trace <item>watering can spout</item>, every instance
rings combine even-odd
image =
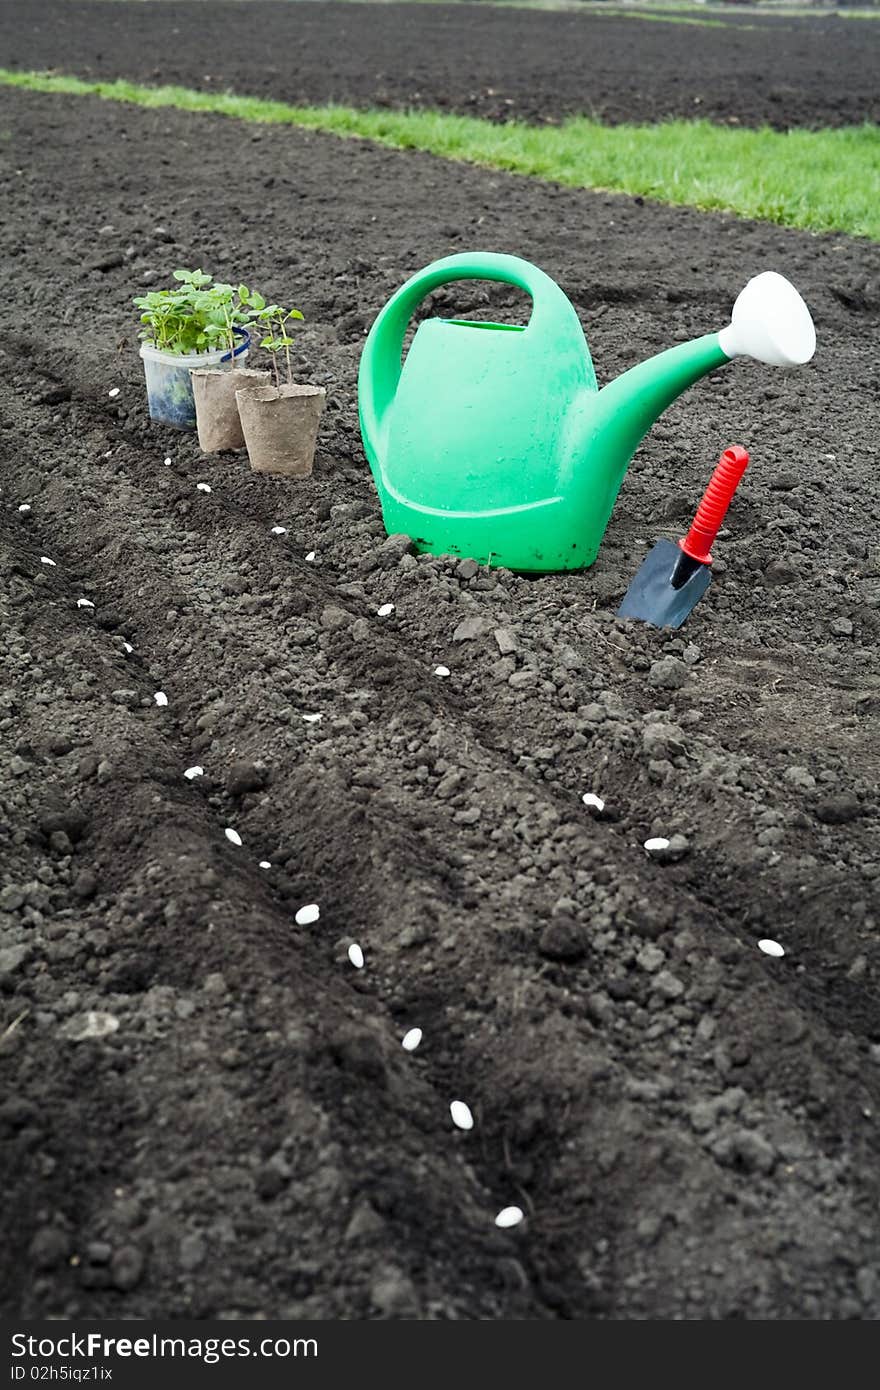
[[[607,490],[607,516],[611,510],[625,472],[638,444],[663,411],[692,384],[736,356],[749,356],[770,366],[799,366],[810,360],[816,348],[815,330],[808,309],[795,288],[777,272],[765,272],[750,280],[735,301],[730,324],[724,329],[671,348],[635,366],[602,389],[592,410],[584,411],[583,454],[594,466],[597,455],[604,461],[602,481]]]
[[[691,385],[730,359],[720,344],[720,334],[713,333],[674,347],[643,361],[619,376],[600,391],[596,408],[588,418],[586,447],[592,455],[595,449],[605,447],[609,460],[613,460],[616,474],[614,493],[640,441],[666,408]]]

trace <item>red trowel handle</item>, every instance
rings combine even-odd
[[[749,462],[749,453],[742,446],[732,446],[724,451],[700,503],[693,523],[687,535],[679,544],[682,551],[692,559],[702,564],[711,564],[711,547],[721,526],[737,487]]]

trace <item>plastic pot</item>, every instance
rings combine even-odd
[[[190,374],[192,370],[202,368],[220,368],[234,359],[236,366],[244,364],[249,348],[249,335],[242,330],[239,335],[242,341],[233,353],[228,350],[218,349],[207,353],[175,354],[161,351],[146,343],[142,344],[140,352],[144,367],[150,419],[182,429],[193,429],[196,425],[196,414]]]
[[[270,374],[267,370],[213,367],[191,370],[191,376],[199,443],[203,452],[210,453],[230,449],[241,449],[245,444],[235,393],[269,382]]]
[[[303,477],[311,475],[319,423],[327,394],[323,387],[290,384],[277,387],[271,385],[236,391],[236,396],[243,433],[252,469],[259,472],[292,477]]]

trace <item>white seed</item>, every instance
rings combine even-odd
[[[236,846],[241,846],[242,842],[241,837],[235,829],[227,827],[224,832],[227,839]]]
[[[123,648],[127,654],[131,654],[134,650],[133,646],[127,641],[123,641]]]
[[[450,1105],[450,1111],[453,1123],[457,1127],[463,1130],[468,1131],[473,1128],[474,1122],[472,1114],[468,1106],[463,1101],[455,1100]]]
[[[379,607],[376,614],[381,617],[388,617],[395,609],[395,604],[388,602]]]
[[[27,513],[31,511],[31,508],[30,504],[20,504],[17,510],[21,513]]]
[[[268,870],[272,867],[270,861],[259,861],[259,867],[264,870]]]
[[[107,1012],[90,1010],[83,1013],[74,1015],[63,1024],[60,1032],[69,1040],[75,1042],[109,1037],[119,1029],[120,1021],[118,1017]]]
[[[411,1052],[417,1049],[423,1037],[423,1033],[421,1029],[416,1027],[407,1031],[402,1040],[402,1046],[406,1051]]]
[[[302,717],[303,721],[309,723],[315,723],[321,721],[322,717],[321,713],[312,713],[310,714],[304,714]]]
[[[582,801],[585,806],[592,808],[600,812],[605,810],[605,801],[600,797],[593,793],[589,792],[582,796]]]
[[[193,765],[184,771],[184,777],[189,780],[193,780],[204,775],[204,768],[199,765]]]
[[[93,602],[83,597],[82,597],[77,600],[77,608],[94,608],[95,606]]]
[[[166,693],[159,691],[154,694],[154,701],[158,707],[166,707],[168,704],[168,699]]]
[[[41,563],[49,566],[56,567],[56,562],[48,557],[46,556],[41,556]]]
[[[298,910],[295,915],[295,921],[298,926],[310,925],[318,921],[320,917],[320,909],[318,904],[313,903],[305,905]]]
[[[448,677],[451,673],[449,668],[444,665],[439,665],[434,669],[434,674],[439,677]]]
[[[208,483],[200,482],[196,484],[197,489],[205,493],[210,493],[212,490]]]
[[[164,466],[171,466],[172,461],[170,457],[165,457],[164,461]]]
[[[662,853],[669,848],[670,841],[667,838],[659,837],[647,839],[644,843],[644,848],[650,854]]]
[[[114,399],[119,396],[120,392],[120,388],[114,387],[108,392],[109,398]]]
[[[305,558],[307,562],[312,562],[316,560],[316,551],[311,551],[306,554]]]
[[[757,944],[759,949],[764,953],[773,957],[780,958],[785,955],[785,951],[782,945],[771,939],[761,939]]]
[[[515,1205],[506,1207],[499,1212],[495,1218],[495,1225],[500,1228],[505,1229],[518,1225],[524,1218],[524,1214],[521,1208]]]
[[[361,970],[364,966],[364,955],[359,943],[352,943],[348,949],[348,957],[351,963],[356,968]]]
[[[271,528],[271,534],[276,535],[283,535],[287,534],[287,528],[278,525]]]

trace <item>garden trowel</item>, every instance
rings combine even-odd
[[[723,453],[700,503],[687,537],[677,542],[659,540],[649,553],[633,580],[618,611],[617,617],[637,619],[658,627],[679,628],[710,585],[711,548],[749,460],[748,452],[740,446],[732,446]]]

